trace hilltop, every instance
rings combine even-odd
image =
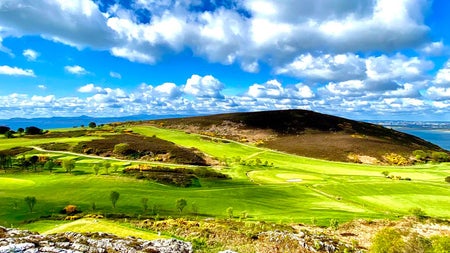
[[[379,163],[388,162],[386,156],[390,154],[400,155],[406,159],[410,157],[415,150],[443,152],[444,150],[438,146],[415,136],[374,124],[328,115],[306,110],[280,110],[276,111],[269,111],[219,114],[215,115],[167,119],[148,121],[160,127],[179,129],[193,133],[199,133],[208,136],[229,139],[245,143],[249,143],[276,150],[298,155],[335,161]]]

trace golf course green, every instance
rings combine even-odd
[[[232,207],[236,218],[240,217],[249,220],[279,222],[283,223],[294,222],[328,224],[332,218],[343,222],[360,218],[396,218],[408,214],[412,208],[421,208],[427,215],[438,218],[449,218],[450,186],[443,180],[450,172],[450,164],[426,164],[408,167],[367,165],[336,162],[307,158],[231,141],[223,141],[211,138],[206,139],[199,135],[186,133],[182,131],[157,128],[152,126],[137,126],[132,128],[133,132],[147,136],[156,136],[187,148],[194,148],[221,162],[212,168],[232,178],[224,180],[200,179],[201,186],[184,188],[124,176],[122,172],[124,165],[135,164],[140,162],[114,159],[108,161],[119,168],[115,171],[101,172],[96,176],[92,167],[94,163],[101,164],[105,158],[101,157],[79,155],[68,152],[38,150],[28,151],[28,156],[34,154],[62,159],[76,159],[75,168],[70,174],[58,166],[51,172],[44,170],[37,172],[8,172],[0,174],[0,226],[23,226],[27,223],[51,217],[60,212],[66,205],[76,205],[78,209],[86,213],[96,213],[105,215],[120,214],[131,217],[145,217],[157,215],[164,217],[202,217],[225,218],[227,208]],[[0,150],[18,146],[28,147],[50,142],[75,144],[79,142],[102,137],[96,136],[90,137],[33,139],[22,138],[2,139]],[[23,199],[28,196],[35,196],[36,203],[31,213]],[[111,203],[110,191],[115,191],[121,194],[114,209]],[[176,207],[176,200],[181,198],[187,200],[187,205],[181,213]],[[387,171],[393,175],[411,180],[398,180],[387,178],[381,173]],[[148,208],[143,208],[142,198],[148,199]]]

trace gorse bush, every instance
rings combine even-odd
[[[74,214],[78,213],[80,211],[76,208],[78,207],[74,205],[67,205],[63,210],[65,214],[71,215]]]
[[[445,178],[445,182],[450,183],[450,176],[448,176]]]
[[[448,253],[450,248],[450,237],[444,235],[442,236],[438,235],[427,238],[415,232],[412,232],[390,227],[386,227],[376,233],[372,241],[372,245],[369,252],[372,253],[402,253],[419,252],[442,253]]]
[[[387,163],[391,164],[392,165],[408,165],[409,163],[409,162],[406,158],[399,154],[394,153],[390,153],[383,156],[383,157]]]
[[[372,245],[370,249],[371,253],[397,253],[403,252],[403,247],[404,249],[405,244],[402,238],[400,231],[394,228],[387,227],[383,229],[376,233],[372,241]]]

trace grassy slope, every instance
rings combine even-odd
[[[257,166],[243,166],[235,164],[228,168],[222,168],[223,172],[231,175],[233,180],[209,182],[202,181],[203,187],[185,189],[161,185],[144,181],[139,181],[113,174],[109,175],[94,176],[88,162],[93,159],[80,160],[76,175],[68,175],[64,173],[14,174],[0,175],[0,226],[55,213],[68,204],[75,204],[85,211],[89,211],[93,201],[100,213],[120,212],[132,214],[142,214],[141,198],[145,197],[149,199],[149,207],[154,203],[159,205],[161,210],[160,214],[175,216],[179,215],[175,209],[175,200],[179,198],[187,198],[189,206],[185,208],[184,215],[191,213],[191,204],[195,202],[201,215],[225,217],[227,207],[233,207],[236,215],[246,210],[251,219],[287,222],[309,222],[314,217],[322,224],[328,224],[329,219],[336,218],[343,221],[355,218],[370,218],[393,217],[406,214],[411,207],[421,207],[427,214],[439,217],[450,218],[450,212],[447,207],[450,200],[450,189],[443,179],[450,173],[450,168],[448,164],[411,167],[392,167],[372,166],[331,162],[301,157],[232,142],[226,143],[203,140],[200,136],[179,131],[160,129],[152,127],[134,127],[135,132],[168,140],[187,147],[195,147],[211,156],[219,158],[230,158],[239,156],[243,160],[253,160],[257,158],[273,163],[273,167]],[[36,196],[37,202],[34,212],[29,214],[23,200],[24,196]],[[412,178],[412,181],[396,181],[384,178],[381,174],[386,169],[393,174]],[[116,210],[112,210],[108,195],[112,189],[121,193]],[[36,145],[41,140],[32,140],[33,144],[23,138],[20,145]],[[288,183],[288,179],[301,179],[301,182]],[[1,143],[0,149],[12,144]],[[14,210],[14,201],[19,205]]]
[[[114,234],[121,237],[125,237],[132,236],[148,240],[152,240],[156,239],[165,238],[164,236],[159,236],[156,234],[147,231],[139,230],[135,228],[130,227],[125,224],[114,222],[107,220],[89,218],[85,218],[79,220],[68,222],[61,223],[60,221],[40,221],[22,226],[23,230],[24,229],[35,231],[44,234],[51,234],[69,232],[74,232],[83,233],[90,232],[94,231]]]

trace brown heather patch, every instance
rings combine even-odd
[[[201,134],[207,137],[224,138],[245,143],[248,143],[298,155],[328,160],[348,162],[373,162],[390,163],[386,159],[386,154],[396,154],[409,159],[414,150],[437,151],[444,151],[437,146],[414,136],[373,124],[351,120],[304,110],[284,110],[280,111],[270,111],[243,113],[235,113],[196,117],[167,119],[142,122],[135,124],[150,124],[159,127],[184,130],[185,132]]]
[[[72,149],[73,152],[88,154],[94,154],[100,156],[113,156],[118,154],[113,154],[114,147],[118,144],[125,143],[130,146],[129,156],[124,158],[155,160],[182,164],[201,165],[208,165],[197,150],[180,147],[171,142],[155,137],[147,137],[135,134],[119,134],[115,135],[108,135],[103,139],[99,139],[86,142],[81,142]]]

